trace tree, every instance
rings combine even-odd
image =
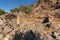
[[[32,11],[28,6],[22,5],[18,8],[14,8],[9,11],[12,12],[12,13],[22,11],[26,13],[27,14],[28,14]]]
[[[22,5],[19,7],[20,12],[21,11],[23,11],[27,14],[28,14],[32,11],[28,6]]]
[[[15,9],[11,9],[10,12],[14,13],[15,12],[19,12],[19,9],[17,8],[13,8]]]
[[[2,9],[0,9],[0,15],[5,14],[5,11]]]

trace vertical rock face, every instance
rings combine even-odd
[[[33,7],[37,9],[39,6],[42,6],[43,9],[47,9],[56,8],[56,9],[60,8],[60,1],[58,0],[37,0],[37,1],[36,5],[35,3]]]
[[[21,28],[26,29],[27,28],[27,30],[32,29],[34,31],[38,30],[38,31],[41,31],[42,30],[42,33],[43,33],[42,38],[41,38],[42,40],[57,40],[58,39],[57,36],[54,30],[55,30],[55,28],[57,28],[58,26],[57,26],[58,24],[57,24],[58,22],[56,21],[56,18],[55,18],[55,13],[57,13],[59,11],[59,7],[56,6],[59,6],[59,1],[58,0],[38,0],[36,4],[34,4],[34,6],[33,6],[33,11],[32,12],[33,14],[31,14],[32,16],[30,17],[30,16],[28,16],[26,17],[21,14],[20,14],[20,16],[18,15],[17,19],[18,18],[18,21],[16,22],[21,25],[20,26]],[[43,20],[47,15],[49,18],[47,18],[45,20]],[[27,17],[29,17],[29,19]],[[42,22],[41,20],[43,20]],[[47,26],[46,28],[45,26]],[[49,39],[48,37],[50,37]],[[45,21],[43,22],[43,21]],[[59,24],[60,25],[60,23]],[[43,26],[43,25],[45,25]],[[49,27],[47,28],[47,27]],[[52,33],[52,32],[54,32]],[[48,36],[46,37],[46,36]],[[27,39],[27,40],[29,40]],[[57,8],[56,7],[57,7]],[[20,17],[21,16],[21,17]],[[47,21],[48,20],[48,21]],[[20,23],[21,23],[21,24]],[[46,25],[45,24],[46,24]],[[48,30],[47,30],[48,29]],[[57,33],[58,34],[58,33]],[[59,40],[60,40],[60,39]]]
[[[0,40],[3,40],[3,34],[0,33]]]
[[[22,22],[27,20],[27,18],[25,12],[19,12],[19,14],[17,16],[17,24],[23,23]]]
[[[9,40],[9,35],[5,35],[7,36],[2,40]]]
[[[5,22],[6,21],[2,18],[0,18],[0,25],[3,25]]]
[[[60,11],[60,8],[56,6],[59,6],[60,4],[59,4],[60,3],[59,0],[38,0],[36,4],[34,4],[34,6],[33,6],[33,10],[32,10],[31,14],[26,15],[25,12],[20,12],[20,14],[17,15],[17,18],[15,16],[8,14],[9,15],[7,19],[7,16],[4,16],[0,18],[0,38],[1,40],[60,40],[60,20],[58,22],[57,19],[58,19],[58,17],[60,17],[60,16],[59,16],[60,14],[59,14],[60,12],[59,11]],[[13,17],[12,20],[10,18]],[[58,17],[55,16],[58,16]],[[57,8],[56,7],[57,7]],[[57,14],[56,14],[57,13]],[[3,19],[2,19],[3,18]]]
[[[38,7],[43,4],[44,5],[46,5],[46,8],[48,4],[49,6],[50,0],[38,0],[36,4],[35,3],[34,7]]]

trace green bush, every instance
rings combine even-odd
[[[28,6],[22,5],[18,8],[15,8],[10,10],[10,12],[13,12],[11,13],[22,11],[26,13],[27,14],[28,14],[32,11]]]
[[[19,9],[17,8],[13,8],[15,9],[11,9],[10,12],[14,13],[15,12],[19,12]]]
[[[0,15],[6,14],[5,13],[5,11],[1,9],[0,10]]]
[[[21,11],[23,11],[27,14],[28,14],[32,11],[28,6],[22,5],[19,7],[20,12]]]

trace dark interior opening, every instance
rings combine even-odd
[[[25,34],[17,32],[16,31],[14,38],[11,40],[23,40],[23,37],[21,37]]]
[[[55,37],[54,32],[52,32],[51,37],[54,37],[52,38],[56,39],[56,35]]]
[[[42,23],[45,27],[50,28],[51,26],[51,24],[48,17],[45,17]]]
[[[42,23],[46,23],[50,21],[49,20],[48,17],[45,17]]]
[[[34,34],[32,30],[28,31],[25,35],[25,40],[34,40],[35,39],[36,40],[36,35]]]
[[[49,24],[47,24],[46,27],[50,28],[52,26]]]
[[[14,38],[13,36],[13,40],[39,40],[37,39],[41,37],[39,35],[38,38],[37,38],[35,33],[31,30],[27,31],[25,34],[23,33],[16,32]]]

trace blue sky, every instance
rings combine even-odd
[[[0,0],[0,8],[5,10],[7,12],[11,11],[9,10],[16,7],[19,7],[21,5],[29,5],[36,2],[36,0]]]

